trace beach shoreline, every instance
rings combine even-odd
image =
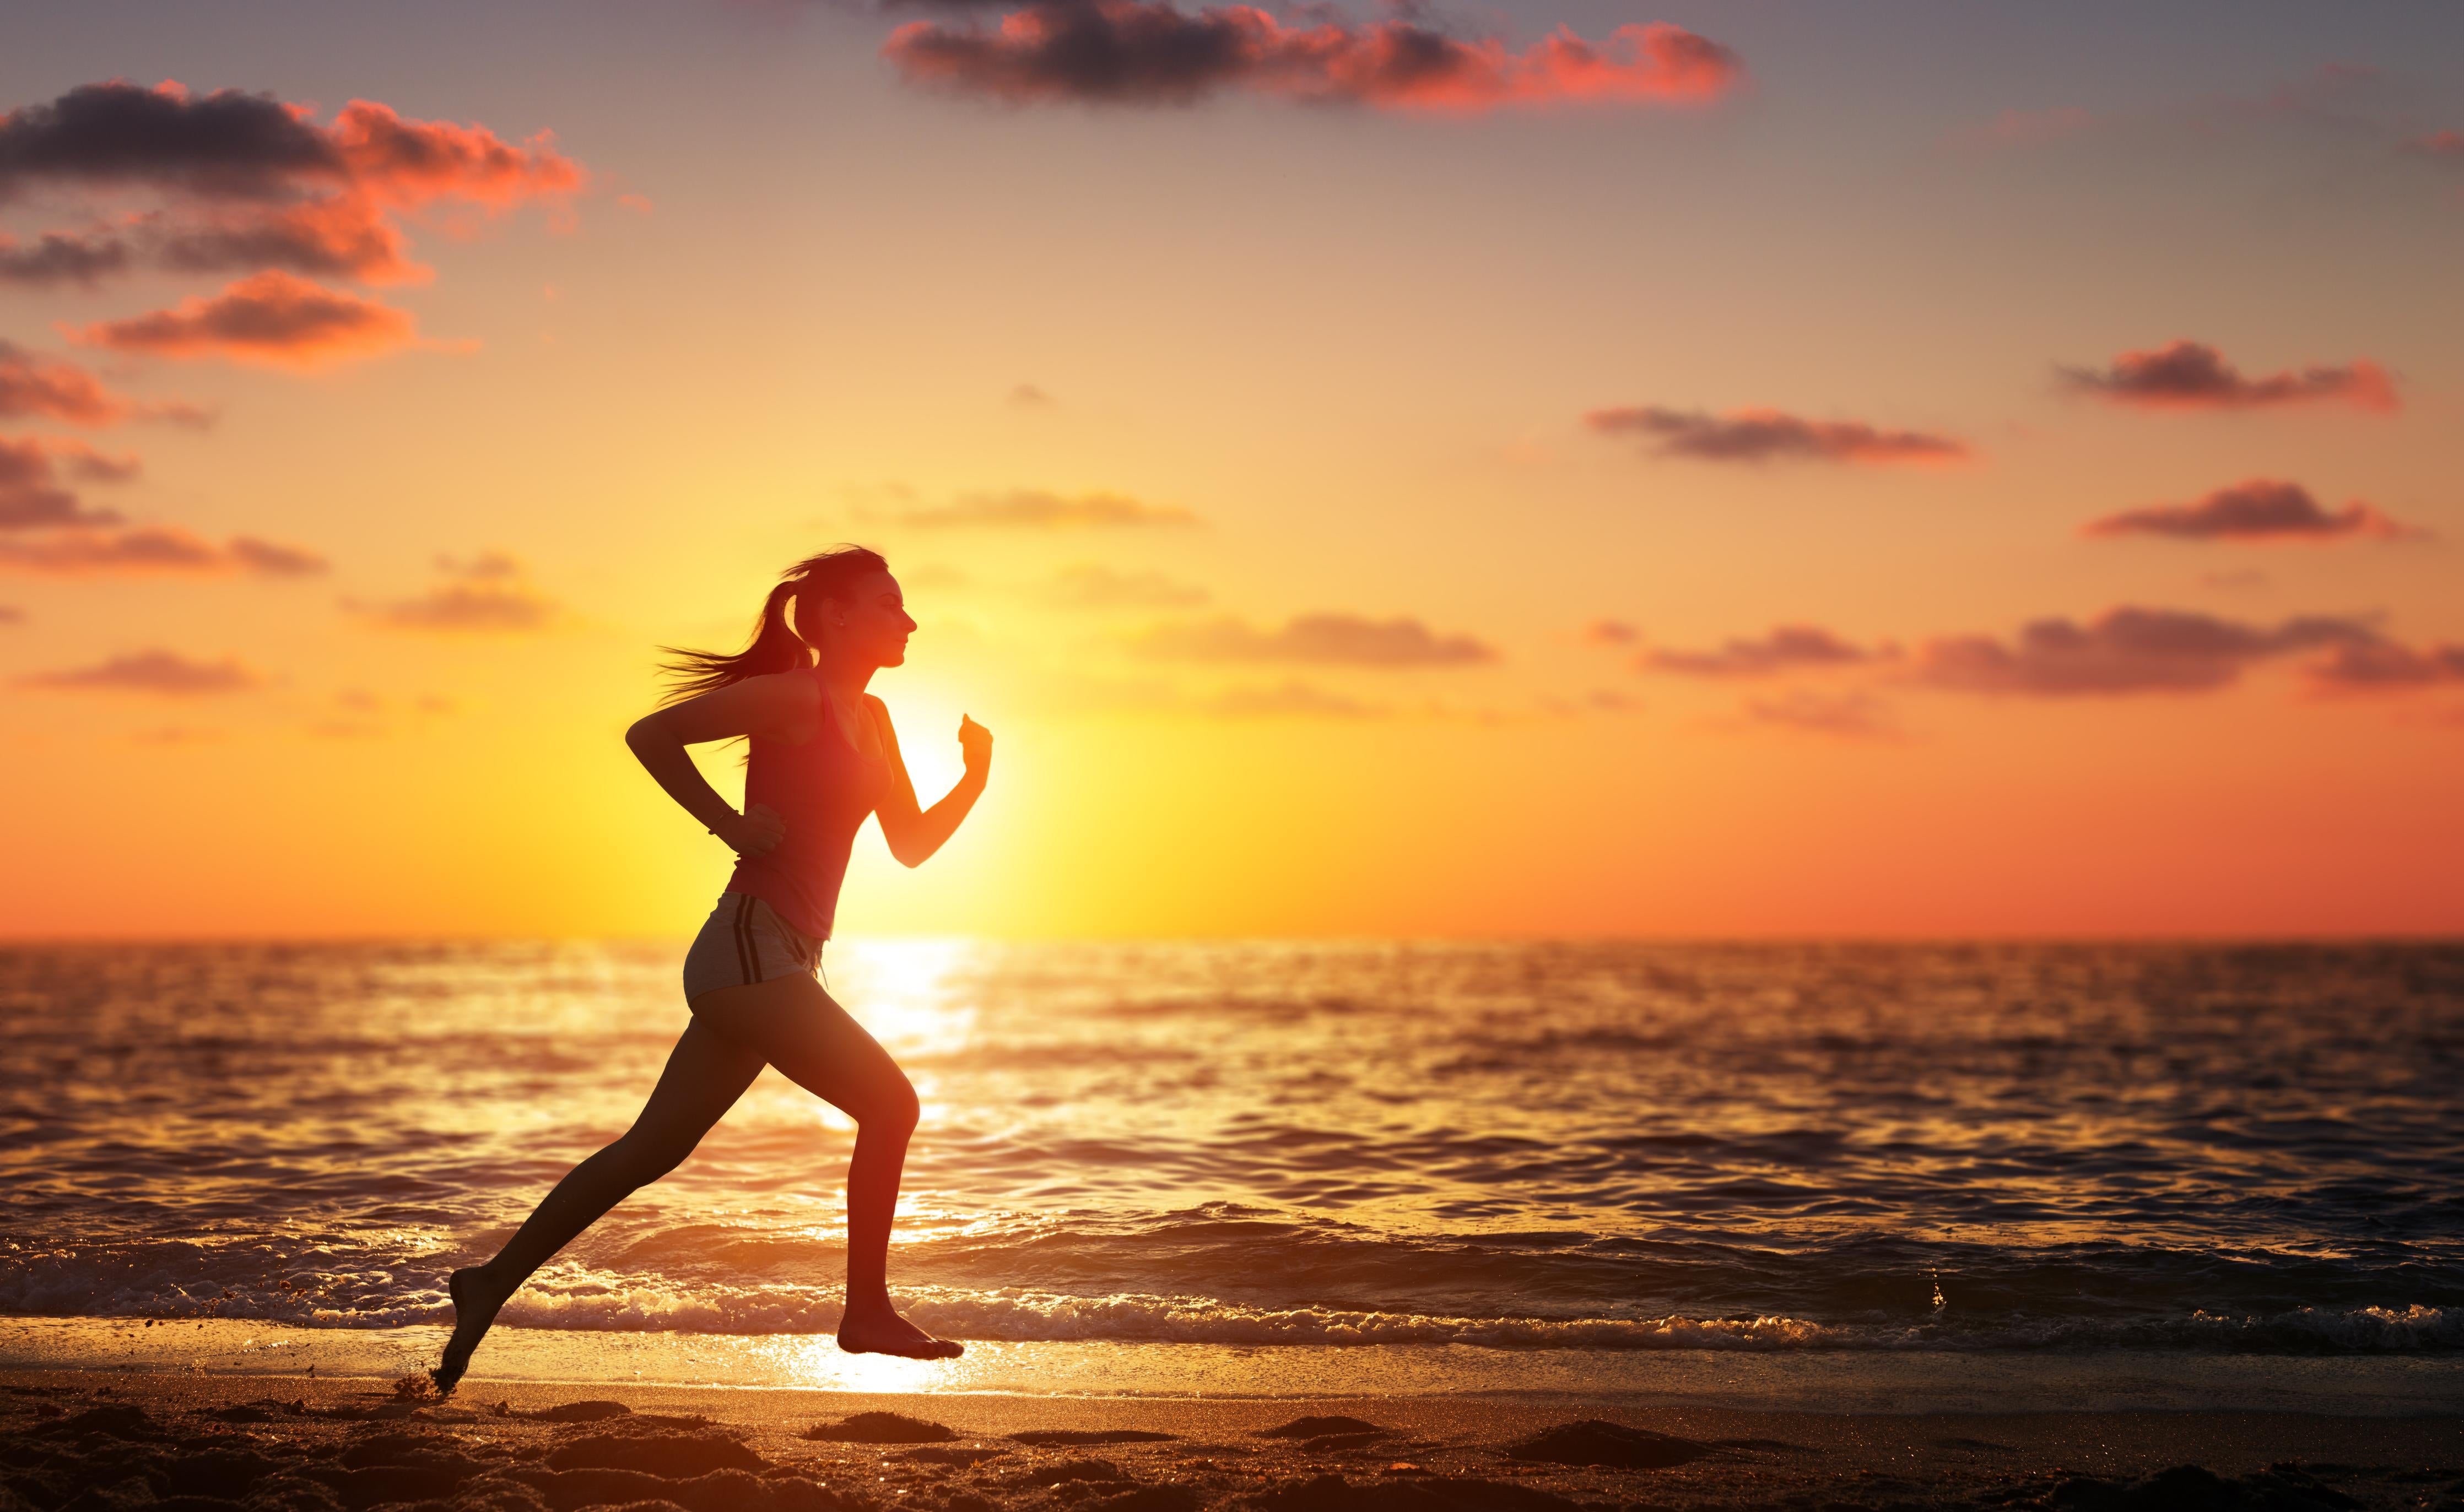
[[[474,1380],[444,1401],[419,1391],[419,1379],[0,1370],[0,1455],[11,1495],[33,1508],[135,1506],[185,1494],[218,1475],[227,1502],[272,1507],[564,1508],[661,1502],[688,1508],[920,1506],[950,1512],[1166,1512],[1496,1506],[1530,1512],[1616,1507],[2162,1504],[2195,1492],[2218,1505],[2447,1506],[2464,1490],[2464,1416],[2447,1413],[2407,1417],[2245,1413],[1835,1413],[1664,1407],[1579,1398],[1364,1397],[1220,1400],[965,1393],[891,1393]],[[891,1413],[922,1425],[908,1442],[832,1442],[803,1435],[862,1413]]]

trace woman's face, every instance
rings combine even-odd
[[[855,581],[845,597],[823,601],[825,633],[837,642],[845,654],[869,667],[893,667],[903,664],[908,638],[917,626],[905,610],[902,591],[894,577],[885,570],[876,570]]]

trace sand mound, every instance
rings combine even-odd
[[[1131,1430],[1046,1430],[1023,1432],[1007,1435],[1014,1441],[1036,1447],[1082,1446],[1169,1441],[1177,1436],[1169,1433]]]
[[[1306,1415],[1276,1427],[1256,1431],[1261,1437],[1304,1439],[1341,1435],[1383,1434],[1386,1430],[1359,1418],[1342,1415]]]
[[[891,1412],[871,1411],[853,1413],[833,1424],[816,1425],[800,1435],[808,1440],[857,1443],[932,1443],[948,1441],[960,1436],[945,1425]]]
[[[2248,1476],[2226,1479],[2196,1465],[2179,1465],[2126,1484],[2091,1477],[2069,1478],[2054,1487],[2045,1503],[2073,1512],[2307,1512],[2364,1507],[2365,1503],[2325,1485],[2297,1465],[2279,1464]]]
[[[1559,1425],[1509,1446],[1504,1452],[1511,1459],[1580,1466],[1607,1466],[1622,1468],[1663,1468],[1690,1462],[1718,1453],[1709,1446],[1691,1440],[1595,1419],[1589,1419]]]
[[[987,1460],[1004,1457],[1009,1451],[998,1448],[950,1447],[925,1447],[913,1450],[897,1457],[901,1461],[945,1465],[973,1466]]]
[[[1019,1484],[1049,1486],[1072,1482],[1120,1482],[1130,1479],[1118,1466],[1102,1459],[1076,1459],[1031,1468],[1019,1478]]]
[[[1374,1481],[1354,1485],[1334,1475],[1326,1475],[1242,1497],[1231,1505],[1262,1512],[1573,1512],[1578,1503],[1530,1487],[1471,1479],[1437,1478]]]
[[[562,1404],[533,1412],[523,1413],[507,1410],[502,1415],[517,1417],[530,1421],[556,1424],[578,1424],[603,1421],[631,1415],[632,1410],[626,1404],[610,1400],[585,1400],[578,1402]]]

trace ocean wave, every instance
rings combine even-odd
[[[1818,1322],[1794,1316],[1468,1316],[1315,1305],[1250,1306],[1206,1297],[1128,1293],[1083,1295],[1028,1288],[902,1287],[906,1313],[925,1328],[961,1339],[1023,1343],[1089,1342],[1239,1347],[1466,1346],[1499,1350],[1963,1351],[2123,1348],[2195,1351],[2381,1354],[2464,1349],[2464,1308],[2430,1304],[2318,1306],[2239,1315],[2194,1309],[2185,1314],[2091,1317],[2060,1314]],[[451,1323],[441,1264],[426,1257],[396,1257],[385,1267],[302,1269],[277,1277],[249,1246],[153,1245],[133,1252],[30,1250],[0,1256],[0,1314],[162,1319],[217,1318],[330,1328],[379,1328]],[[781,1280],[689,1278],[607,1272],[569,1259],[544,1268],[502,1310],[504,1326],[549,1331],[812,1336],[835,1331],[842,1306],[841,1288]]]

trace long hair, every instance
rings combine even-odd
[[[753,677],[814,666],[816,651],[799,632],[790,614],[790,605],[810,605],[847,593],[856,580],[871,572],[888,570],[886,559],[877,552],[855,545],[837,545],[790,566],[765,598],[747,647],[732,654],[666,646],[663,669],[671,683],[661,702],[668,705]]]

